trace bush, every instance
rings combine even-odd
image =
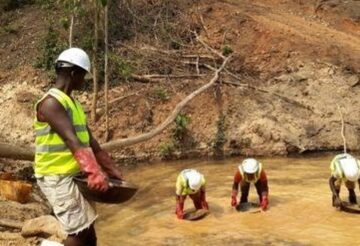
[[[164,102],[170,99],[170,97],[167,90],[163,88],[158,87],[158,88],[155,89],[153,93],[155,98],[163,102]]]
[[[159,147],[160,152],[160,156],[164,159],[169,159],[173,156],[175,149],[175,147],[173,143],[171,142],[163,142],[165,143],[161,143]]]
[[[227,56],[231,54],[232,52],[233,54],[233,51],[231,47],[226,45],[226,47],[225,45],[222,49],[222,54],[225,56]]]
[[[226,127],[225,122],[225,117],[224,115],[220,115],[219,119],[217,122],[217,131],[214,142],[213,147],[216,153],[217,152],[222,152],[224,146],[227,141],[227,138],[225,134]]]
[[[176,126],[174,130],[173,135],[174,139],[179,142],[183,141],[188,131],[187,126],[190,122],[191,120],[189,116],[182,114],[178,114],[175,120]]]
[[[134,69],[131,64],[120,56],[119,56],[115,54],[110,54],[109,57],[109,63],[111,67],[111,71],[110,73],[114,76],[119,77],[126,80],[126,81],[130,78],[132,73],[133,73]]]

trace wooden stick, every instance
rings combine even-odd
[[[343,139],[344,152],[346,155],[347,151],[346,141],[345,134],[345,126],[343,117],[340,106],[338,105],[340,104],[336,104],[337,106],[337,108],[340,114],[341,120],[341,125],[342,123],[341,130],[341,135]]]
[[[197,40],[207,49],[218,56],[223,59],[225,59],[225,56],[224,56],[219,52],[211,47],[202,40],[196,32],[192,32],[195,34]]]

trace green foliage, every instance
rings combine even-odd
[[[191,120],[189,116],[182,114],[178,114],[176,118],[175,119],[176,126],[174,130],[173,135],[174,139],[179,142],[183,141],[188,131],[187,127]]]
[[[217,122],[217,131],[214,142],[213,147],[215,151],[220,151],[224,148],[223,147],[227,141],[227,138],[225,132],[226,128],[225,119],[226,118],[225,115],[220,115],[219,119]]]
[[[164,102],[170,99],[170,97],[167,90],[163,88],[159,87],[155,89],[153,93],[155,98],[160,100],[160,101]]]
[[[38,68],[42,68],[46,70],[51,70],[58,55],[66,48],[66,44],[61,42],[60,41],[58,32],[54,30],[54,29],[51,24],[48,29],[48,32],[43,41],[41,47],[41,54],[40,58],[39,56],[35,65]]]
[[[36,4],[42,8],[47,9],[52,9],[57,5],[57,1],[59,0],[34,0]]]
[[[62,17],[61,19],[60,17],[60,22],[62,27],[66,30],[68,30],[70,26],[70,22],[68,17]]]
[[[175,147],[173,143],[171,142],[164,142],[159,145],[160,156],[164,159],[169,159],[173,156],[175,149]]]
[[[229,46],[225,45],[222,49],[222,54],[225,56],[227,56],[231,54],[232,52],[233,54],[233,49]]]
[[[108,1],[106,0],[100,0],[102,6],[105,7],[108,3]]]
[[[18,28],[13,26],[12,26],[9,25],[5,26],[2,28],[4,32],[8,33],[9,34],[17,34],[18,32]]]
[[[119,77],[123,79],[128,80],[131,76],[132,72],[133,74],[134,69],[130,63],[121,57],[115,54],[111,53],[109,56],[109,62],[112,68],[112,71],[111,71],[114,76]]]

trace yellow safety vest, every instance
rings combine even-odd
[[[52,130],[49,124],[45,122],[39,122],[35,113],[35,120],[34,124],[36,136],[35,144],[36,144],[35,160],[34,167],[35,175],[49,175],[72,174],[79,172],[80,170],[79,166],[73,155],[60,136]],[[90,137],[86,125],[86,116],[79,102],[75,100],[74,101],[66,94],[60,90],[55,88],[52,88],[36,103],[35,108],[36,109],[39,102],[49,95],[55,98],[65,109],[75,129],[77,137],[85,147],[89,146]]]
[[[245,182],[251,183],[255,183],[259,180],[261,172],[262,172],[262,163],[259,163],[259,168],[257,172],[256,171],[254,179],[250,180],[249,181],[246,174],[245,176],[245,173],[243,169],[242,165],[239,165],[239,170],[242,177]]]
[[[347,179],[345,176],[343,169],[340,164],[340,160],[347,157],[348,154],[337,154],[333,159],[330,165],[331,175],[335,178],[340,179],[345,182]],[[356,159],[358,166],[360,170],[360,165],[359,160]]]
[[[183,196],[196,193],[199,191],[194,191],[191,189],[190,188],[188,184],[188,180],[184,174],[192,169],[185,169],[178,175],[176,183],[176,195],[183,195]],[[204,186],[206,182],[206,181],[203,175],[201,175],[201,186]]]

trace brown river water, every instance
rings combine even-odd
[[[244,212],[238,212],[230,206],[233,177],[240,159],[230,159],[223,161],[211,161],[189,160],[146,165],[124,171],[128,180],[138,185],[140,189],[135,197],[126,203],[115,205],[97,204],[99,216],[96,226],[99,246],[142,245],[150,246],[155,245],[360,245],[360,214],[354,214],[338,211],[331,206],[331,195],[328,183],[330,162],[334,154],[317,157],[285,158],[267,158],[259,159],[263,164],[269,180],[269,209],[265,212],[256,213]],[[207,198],[210,208],[211,214],[199,221],[190,221],[178,220],[174,214],[175,206],[175,181],[178,174],[183,168],[195,168],[205,175],[207,183]],[[253,185],[250,190],[249,201],[257,202],[256,190]],[[185,209],[193,208],[192,201],[187,197],[185,204]],[[347,190],[342,186],[341,198],[347,199]],[[359,200],[359,190],[357,186],[356,191]]]

